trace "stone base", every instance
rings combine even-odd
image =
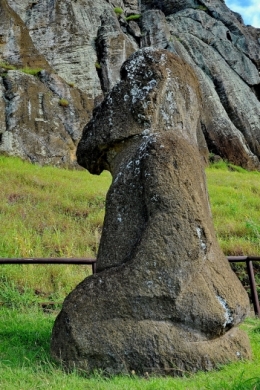
[[[68,333],[57,334],[59,329],[56,325],[52,345],[53,357],[61,361],[69,368],[76,367],[90,373],[97,369],[106,374],[130,374],[133,370],[137,374],[142,375],[146,373],[160,375],[182,375],[188,372],[194,372],[202,370],[209,371],[223,364],[243,359],[250,359],[251,355],[248,336],[237,328],[233,328],[224,335],[216,339],[210,340],[203,339],[202,335],[191,330],[184,330],[170,322],[145,320],[137,322],[121,319],[115,319],[90,324],[79,333],[72,323],[67,327]],[[58,317],[58,322],[71,323],[64,313]],[[58,341],[63,338],[62,344]],[[61,345],[62,351],[58,350]],[[66,355],[63,354],[66,349]]]

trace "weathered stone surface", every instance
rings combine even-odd
[[[163,11],[166,16],[169,16],[174,14],[177,16],[180,11],[186,10],[190,11],[197,10],[200,14],[207,13],[214,21],[220,21],[227,29],[229,37],[237,48],[239,50],[246,54],[253,62],[257,64],[258,68],[260,67],[260,53],[258,40],[259,36],[256,32],[256,29],[245,26],[241,16],[228,8],[223,0],[146,0],[142,0],[142,11],[146,10],[157,9]]]
[[[194,36],[200,40],[201,47],[205,46],[209,49],[208,57],[212,56],[212,62],[217,59],[215,57],[218,53],[218,61],[223,62],[227,62],[228,66],[233,70],[249,85],[257,84],[260,82],[259,73],[255,65],[240,48],[236,45],[237,37],[229,31],[223,22],[213,18],[205,12],[200,10],[195,10],[187,9],[177,14],[169,16],[168,20],[171,25],[171,29],[172,33],[179,37],[181,41],[185,42],[186,46],[194,50],[194,52],[200,53],[200,49],[192,47],[191,36]],[[204,57],[204,53],[202,52],[200,57]]]
[[[42,0],[33,2],[29,0],[8,0],[10,5],[22,18],[26,25],[35,46],[53,68],[65,81],[73,83],[87,94],[90,100],[97,98],[102,94],[101,86],[95,64],[97,61],[97,53],[95,43],[101,23],[101,18],[103,15],[110,14],[111,29],[115,23],[112,16],[116,19],[116,15],[113,10],[115,6],[124,9],[126,14],[137,13],[137,1],[133,0],[124,1],[118,0],[109,1],[103,0],[96,0],[93,4],[93,0],[80,0],[76,1],[68,0],[60,0],[56,1]],[[117,28],[113,38],[114,44],[110,45],[112,53],[117,48],[117,54],[120,58],[114,63],[109,63],[111,73],[117,72],[118,68],[117,64],[121,60],[120,66],[126,60],[123,45],[123,41],[129,46],[128,38],[126,36],[122,39],[123,32]],[[130,51],[127,46],[126,52]],[[133,54],[131,49],[129,54]]]
[[[244,25],[242,18],[228,8],[222,0],[135,0],[85,0],[59,0],[55,1],[45,0],[1,0],[0,51],[0,59],[21,66],[40,67],[51,73],[55,73],[82,92],[90,109],[97,105],[118,81],[121,64],[140,47],[164,48],[178,55],[191,65],[196,72],[206,104],[203,120],[203,130],[209,150],[234,163],[249,169],[260,169],[259,139],[260,129],[259,120],[260,100],[260,35],[259,30]],[[125,21],[126,16],[139,13],[143,16],[136,21]],[[122,8],[124,14],[119,17],[114,11],[115,6]],[[81,129],[76,129],[79,135]],[[45,146],[49,148],[48,142]]]
[[[134,38],[139,39],[142,35],[142,33],[139,26],[134,20],[130,20],[127,27],[127,30]]]
[[[6,130],[5,112],[4,97],[4,93],[5,89],[1,78],[0,81],[0,139],[2,139],[2,135]]]
[[[0,0],[0,59],[9,63],[22,66],[39,67],[50,69],[46,60],[36,49],[33,44],[29,34],[23,22],[20,18],[9,6],[6,0]]]
[[[12,155],[18,156],[31,161],[62,166],[72,166],[76,164],[75,154],[76,148],[80,135],[79,130],[90,117],[90,111],[92,107],[87,107],[87,98],[81,93],[75,89],[71,89],[59,76],[44,71],[37,77],[23,73],[19,71],[12,70],[7,73],[2,80],[1,89],[4,104],[1,130],[0,151]],[[60,98],[66,99],[68,103],[67,107],[60,106]]]
[[[95,47],[95,40],[97,36],[97,31],[100,25],[100,16],[105,10],[112,7],[104,0],[98,0],[94,2],[90,0],[80,0],[76,2],[69,0],[63,0],[53,1],[45,0],[37,1],[33,3],[29,0],[19,0],[17,1],[10,1],[10,5],[18,12],[19,12],[25,23],[35,46],[46,59],[56,72],[67,82],[72,82],[78,87],[88,94],[89,98],[93,100],[102,93],[98,76],[96,71],[95,64],[97,57]]]
[[[18,156],[34,162],[64,166],[76,166],[75,152],[83,124],[90,119],[93,106],[93,100],[89,100],[87,95],[76,88],[71,88],[64,80],[54,73],[50,65],[35,47],[24,23],[16,13],[9,6],[5,0],[1,0],[0,27],[1,42],[0,47],[0,58],[1,62],[15,65],[16,70],[6,70],[4,63],[0,69],[1,86],[0,103],[1,110],[0,139],[0,153]],[[20,69],[25,68],[39,68],[43,69],[37,77],[23,73]],[[68,101],[68,107],[63,107],[58,103],[62,98]]]
[[[127,35],[128,22],[124,32],[121,28],[113,8],[122,7],[126,14],[135,11],[137,6],[135,1],[128,1],[125,6],[122,0],[108,2],[104,0],[98,0],[94,2],[87,0],[82,0],[75,2],[70,0],[62,1],[1,0],[0,29],[0,61],[6,62],[20,68],[26,66],[33,68],[38,67],[46,70],[41,75],[41,81],[28,77],[29,87],[24,89],[26,77],[17,71],[15,78],[17,85],[16,105],[10,103],[6,96],[10,95],[10,91],[2,94],[1,106],[5,108],[3,116],[4,120],[1,124],[1,137],[0,152],[12,155],[17,155],[43,164],[48,163],[62,165],[69,165],[75,161],[75,148],[79,139],[83,126],[90,118],[93,107],[103,98],[103,89],[106,93],[119,79],[119,74],[121,65],[129,55],[139,48],[132,33]],[[38,108],[37,88],[39,95],[43,94],[45,103],[42,107],[45,124],[41,123],[41,132],[38,131],[39,123],[32,120],[27,121],[28,113],[27,104],[22,104],[22,99],[31,104],[31,112],[37,112]],[[48,96],[54,95],[56,102],[54,111],[51,104],[47,104],[46,87],[49,89]],[[57,103],[58,98],[66,98],[69,102],[68,108],[61,108]],[[2,85],[8,85],[10,89],[12,75],[9,71],[8,80],[3,81]],[[98,34],[103,51],[98,53],[96,45]],[[101,60],[102,68],[100,72],[97,68],[97,61]],[[27,91],[32,92],[33,99],[27,95]],[[101,28],[101,16],[104,22]],[[6,75],[4,69],[0,74]]]
[[[130,14],[128,15],[135,14],[139,14],[140,12],[140,10],[141,0],[123,0],[124,6],[125,6],[126,14]]]
[[[256,64],[259,69],[260,66],[260,56],[259,43],[255,35],[256,34],[252,34],[252,29],[245,26],[242,19],[240,15],[230,10],[225,4],[222,0],[202,0],[201,3],[206,7],[206,11],[211,17],[221,21],[228,29],[230,33],[230,37],[237,49],[242,51]]]
[[[166,19],[163,13],[157,10],[147,11],[143,14],[144,35],[141,43],[143,47],[152,45],[159,48],[166,48],[171,52],[176,53],[193,67],[200,81],[200,85],[203,96],[204,108],[202,118],[203,130],[209,150],[227,159],[235,164],[251,169],[260,169],[259,157],[260,125],[259,126],[260,106],[257,93],[259,82],[258,70],[255,65],[230,39],[227,28],[222,22],[213,18],[203,11],[198,9],[186,9],[170,16]],[[252,93],[252,86],[256,87],[256,93]],[[236,42],[234,36],[232,41]]]
[[[171,40],[171,36],[169,27],[166,20],[165,16],[162,11],[156,10],[152,11],[147,11],[143,13],[142,20],[142,26],[143,34],[141,42],[142,47],[151,47],[164,49],[168,49],[170,45]],[[171,51],[174,51],[173,45]]]
[[[98,174],[104,169],[111,170],[113,181],[107,196],[106,214],[98,256],[98,273],[84,280],[66,299],[54,326],[52,338],[52,355],[68,366],[75,366],[88,372],[98,368],[110,373],[135,371],[141,374],[145,372],[176,374],[186,371],[209,370],[223,363],[250,357],[249,339],[236,327],[246,315],[249,307],[248,298],[242,286],[232,271],[217,243],[212,223],[205,181],[204,169],[206,149],[201,127],[202,100],[197,76],[190,66],[179,57],[164,50],[143,49],[132,56],[123,66],[121,72],[122,79],[107,96],[102,104],[95,110],[93,118],[85,128],[77,150],[78,162],[92,173]]]
[[[139,48],[137,44],[133,38],[123,33],[115,13],[112,10],[102,15],[102,23],[100,29],[99,27],[96,43],[99,62],[101,68],[100,71],[101,86],[104,93],[108,93],[112,88],[120,79],[120,69],[122,65],[129,56]]]
[[[158,9],[162,11],[165,15],[169,15],[180,11],[186,8],[194,8],[198,7],[198,3],[197,0],[142,0],[141,5],[142,12],[143,10],[152,9]]]

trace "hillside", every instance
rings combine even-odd
[[[45,0],[0,0],[0,7],[0,153],[20,157],[30,161],[59,166],[77,166],[75,152],[84,126],[92,116],[92,111],[103,99],[120,79],[120,69],[125,60],[140,48],[149,47],[168,50],[181,58],[193,68],[199,81],[203,102],[199,137],[207,150],[245,168],[259,170],[260,144],[259,118],[260,114],[259,90],[260,82],[259,74],[260,62],[259,29],[244,25],[241,16],[229,10],[223,0],[113,0],[98,0],[94,2],[87,0],[59,0],[52,2]]]
[[[0,194],[0,257],[96,257],[103,221],[105,196],[111,181],[110,174],[104,173],[98,178],[83,171],[74,171],[29,164],[18,159],[7,157],[0,157],[0,181],[2,190]],[[209,167],[206,171],[214,224],[221,247],[226,255],[260,255],[260,227],[259,223],[260,181],[258,172],[248,172],[240,168],[220,162]],[[59,293],[64,297],[86,274],[86,267],[64,266],[29,266],[30,272],[21,272],[26,266],[2,266],[0,270],[2,280],[9,280],[22,287],[26,285],[45,294]]]

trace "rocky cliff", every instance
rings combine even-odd
[[[260,169],[260,76],[260,31],[250,26],[245,26],[241,16],[229,10],[223,0],[98,0],[94,1],[88,0],[0,0],[0,152],[18,156],[45,164],[70,165],[75,163],[75,152],[83,127],[92,116],[92,111],[119,80],[121,66],[129,56],[140,48],[152,46],[157,49],[165,49],[177,55],[193,68],[197,76],[204,105],[201,118],[202,140],[210,151],[248,169]]]

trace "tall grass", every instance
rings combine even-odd
[[[65,389],[130,390],[134,389],[151,390],[194,389],[207,390],[260,390],[260,323],[258,319],[248,319],[242,326],[250,336],[253,352],[253,361],[233,363],[210,373],[184,374],[184,378],[138,378],[134,376],[125,377],[105,378],[98,372],[88,378],[78,371],[67,373],[50,358],[49,345],[53,323],[63,297],[91,271],[87,266],[20,265],[0,266],[0,389],[13,390],[17,389],[30,390],[45,388],[56,390]],[[0,257],[69,257],[96,256],[103,221],[105,196],[111,181],[110,175],[106,172],[99,177],[92,176],[85,171],[72,171],[50,167],[42,167],[24,162],[16,158],[0,156]],[[223,162],[209,167],[206,171],[213,216],[218,238],[225,254],[249,254],[260,255],[259,241],[260,227],[259,213],[260,197],[260,172],[248,172]],[[48,306],[49,300],[57,302],[57,307]]]
[[[220,162],[207,169],[207,176],[209,193],[213,216],[214,224],[221,247],[226,255],[256,255],[260,256],[260,172],[249,172],[241,168],[222,162]]]
[[[0,257],[95,257],[98,247],[104,215],[104,208],[105,196],[111,180],[110,176],[107,172],[97,178],[84,171],[74,171],[33,165],[15,158],[0,156]],[[0,267],[0,280],[12,281],[22,289],[25,285],[44,295],[50,294],[54,291],[62,296],[68,293],[75,285],[89,274],[90,270],[89,266],[43,265],[14,265]]]
[[[110,175],[106,172],[99,176],[94,176],[83,170],[68,170],[51,167],[42,167],[38,165],[33,165],[16,158],[0,156],[0,257],[96,257],[103,222],[105,197],[111,181]],[[213,217],[218,239],[223,250],[226,255],[260,255],[260,220],[259,216],[260,202],[260,172],[248,172],[232,165],[221,162],[209,167],[206,171]],[[13,265],[0,267],[0,280],[8,284],[12,281],[18,289],[31,288],[40,296],[44,298],[55,295],[59,301],[80,281],[90,272],[89,266],[43,265]],[[0,293],[0,302],[3,300]]]

